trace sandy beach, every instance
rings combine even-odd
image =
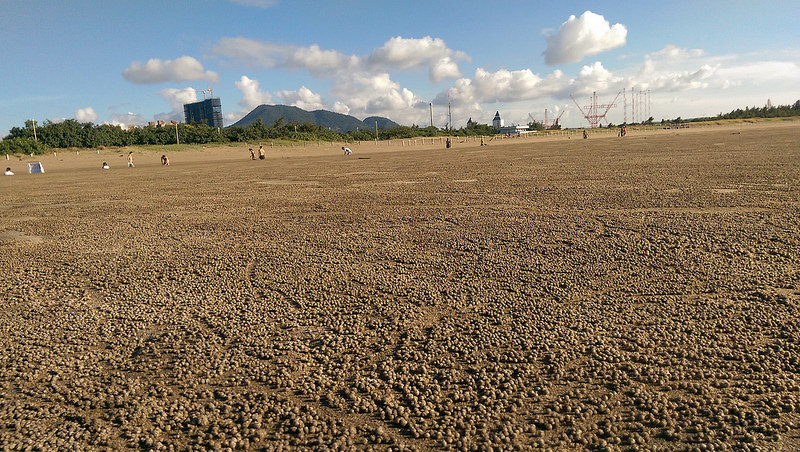
[[[267,148],[267,159],[250,161],[248,149],[259,144],[213,146],[177,152],[135,150],[135,168],[126,168],[126,149],[74,150],[5,161],[18,175],[0,179],[0,445],[12,450],[149,448],[156,450],[373,448],[377,450],[499,449],[686,450],[797,450],[800,446],[800,148],[797,120],[691,129],[651,130],[617,138],[613,131],[580,139],[579,135],[461,142],[446,150],[443,141],[348,144],[354,155],[344,156],[339,142]],[[46,173],[27,175],[28,161],[41,161]],[[158,158],[166,152],[172,165],[162,167]]]

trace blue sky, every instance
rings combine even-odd
[[[98,0],[38,1],[0,0],[0,136],[29,119],[57,121],[70,118],[97,123],[140,124],[159,119],[182,119],[182,103],[203,98],[201,91],[213,85],[214,95],[221,98],[227,125],[262,103],[294,105],[311,110],[321,108],[363,117],[380,114],[403,124],[429,124],[428,104],[434,103],[434,124],[445,126],[448,97],[455,127],[463,126],[469,118],[488,124],[498,109],[506,123],[525,123],[532,116],[543,120],[544,110],[563,113],[562,124],[576,128],[587,124],[569,96],[573,95],[583,107],[595,91],[601,103],[608,103],[625,87],[628,109],[621,95],[606,118],[615,124],[632,118],[630,91],[650,90],[649,114],[657,119],[711,115],[750,105],[787,104],[800,99],[800,1],[747,2],[743,1],[600,2],[468,1],[338,1],[324,2],[277,0],[109,1]],[[649,112],[639,107],[637,121]]]

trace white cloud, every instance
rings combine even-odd
[[[322,97],[318,94],[314,93],[303,85],[298,91],[288,91],[286,90],[276,93],[277,97],[286,105],[295,106],[302,109],[310,111],[322,109],[324,108]]]
[[[280,65],[292,69],[308,70],[317,75],[326,74],[343,70],[356,68],[360,62],[359,58],[355,56],[347,56],[337,51],[331,50],[322,50],[318,45],[312,45],[308,47],[301,47],[291,48],[286,54],[285,60]]]
[[[462,75],[457,64],[448,57],[444,57],[434,63],[430,70],[430,76],[431,80],[438,82],[445,79],[449,79],[461,77]]]
[[[187,103],[197,102],[197,91],[191,87],[181,89],[169,88],[159,91],[158,95],[169,103],[173,111],[178,111],[183,112],[183,105]]]
[[[242,76],[239,81],[235,82],[235,86],[244,94],[238,105],[245,109],[245,113],[262,104],[272,104],[273,102],[272,96],[267,92],[261,91],[259,88],[259,82],[246,76]]]
[[[187,103],[197,102],[197,91],[191,87],[186,88],[180,89],[172,88],[164,89],[158,92],[159,96],[163,98],[171,107],[171,111],[157,114],[154,117],[154,119],[167,121],[174,120],[179,122],[184,120],[184,110],[183,105]]]
[[[277,68],[285,68],[295,70],[307,70],[317,77],[324,77],[342,71],[357,68],[361,60],[355,56],[348,56],[334,50],[323,50],[317,44],[306,47],[265,42],[242,37],[231,38],[226,37],[220,39],[211,51],[215,55],[233,59],[245,66],[254,67]]]
[[[339,101],[336,101],[333,106],[333,111],[339,113],[347,115],[350,113],[350,107],[344,103]]]
[[[278,0],[228,0],[233,3],[245,6],[255,7],[265,9],[270,8],[278,4]]]
[[[418,39],[397,37],[390,39],[382,47],[375,49],[366,59],[356,55],[347,55],[339,51],[322,49],[317,45],[301,46],[260,41],[242,37],[226,37],[220,39],[212,49],[214,55],[233,59],[243,65],[252,67],[283,68],[294,70],[306,70],[318,78],[329,78],[358,71],[367,72],[376,75],[391,69],[400,69],[404,70],[419,67],[428,67],[430,79],[436,82],[449,78],[455,78],[461,76],[456,60],[470,60],[466,53],[449,49],[442,39],[427,37]]]
[[[437,97],[437,102],[444,103],[448,95],[453,102],[459,105],[471,104],[483,102],[511,102],[527,100],[553,95],[564,89],[569,82],[561,71],[557,70],[543,78],[528,69],[513,71],[502,69],[495,72],[490,72],[482,68],[477,68],[472,79],[458,79],[454,86]]]
[[[224,118],[229,124],[237,121],[256,107],[263,104],[274,104],[272,95],[269,92],[263,91],[259,88],[259,82],[256,80],[243,75],[240,80],[235,82],[235,87],[242,92],[242,97],[238,103],[241,109],[235,112],[224,114]]]
[[[701,49],[694,49],[680,48],[671,44],[665,46],[662,50],[649,54],[654,57],[662,57],[668,59],[681,59],[701,57],[706,53]]]
[[[546,36],[547,48],[543,53],[546,65],[553,65],[580,62],[584,57],[596,54],[625,45],[626,41],[627,30],[624,25],[618,23],[613,26],[601,15],[586,11],[578,19],[573,15],[559,27],[558,31],[554,34]]]
[[[407,69],[423,66],[429,67],[429,76],[435,83],[448,78],[455,78],[461,76],[458,66],[453,59],[470,60],[466,53],[449,49],[442,39],[428,36],[421,38],[405,38],[398,36],[392,38],[381,47],[374,50],[367,59],[368,68],[388,69],[392,68]]]
[[[604,67],[601,62],[598,61],[590,65],[583,66],[575,80],[571,80],[568,89],[577,94],[589,94],[593,92],[612,92],[621,90],[627,83],[625,77],[615,75]],[[566,91],[562,95],[566,96]]]
[[[280,55],[285,47],[281,45],[251,39],[242,37],[222,37],[212,49],[212,54],[233,59],[245,66],[250,67],[275,67],[276,63],[275,57]]]
[[[116,125],[121,127],[126,128],[130,125],[142,125],[147,123],[146,119],[140,115],[132,112],[128,112],[123,114],[115,114],[111,115],[110,120],[104,123],[107,124]]]
[[[83,123],[93,123],[97,120],[98,116],[94,109],[90,107],[79,109],[74,112],[75,118],[78,122]]]
[[[193,80],[204,80],[212,82],[217,80],[218,74],[212,71],[205,71],[201,63],[193,57],[187,56],[183,56],[173,60],[150,59],[144,64],[137,61],[132,62],[122,73],[123,77],[132,83],[141,84],[154,84],[168,82],[183,82]]]

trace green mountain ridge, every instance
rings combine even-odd
[[[387,118],[376,116],[371,116],[362,121],[352,116],[324,110],[307,111],[295,106],[279,105],[268,105],[264,104],[257,107],[231,126],[243,126],[244,127],[257,122],[260,118],[264,125],[270,126],[283,117],[284,124],[294,122],[302,124],[307,122],[339,132],[345,132],[367,128],[373,130],[377,121],[379,129],[389,129],[400,125]]]

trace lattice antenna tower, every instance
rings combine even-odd
[[[607,122],[606,116],[610,109],[616,106],[616,101],[622,92],[618,92],[612,103],[600,105],[597,102],[597,94],[595,90],[590,99],[591,104],[587,105],[582,108],[571,94],[570,97],[590,124],[590,128],[595,128],[604,120]],[[599,112],[602,110],[602,114]]]
[[[626,125],[628,121],[627,110],[627,99],[626,90],[624,87],[622,91],[623,97],[623,106],[624,118],[624,122]]]

